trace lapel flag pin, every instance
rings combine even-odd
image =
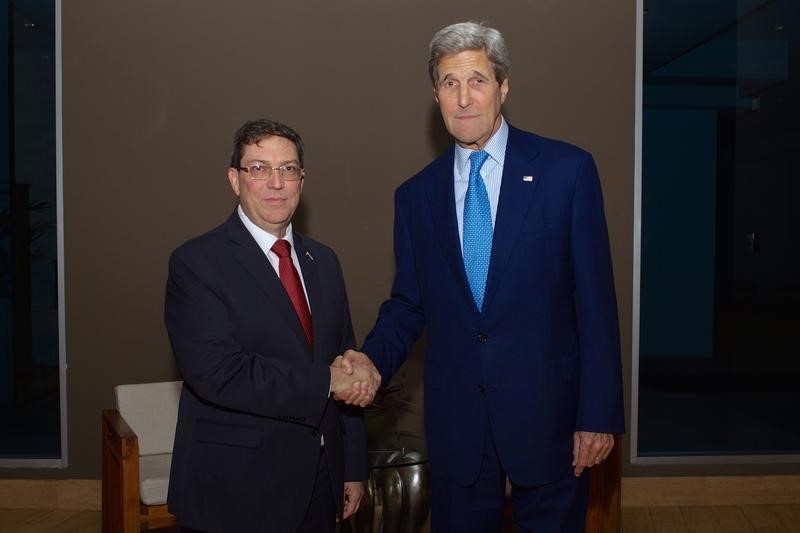
[[[532,177],[534,176],[526,175],[528,176],[523,176],[523,178],[522,178],[524,182],[532,182],[534,178]]]

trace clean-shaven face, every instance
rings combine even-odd
[[[296,181],[283,181],[278,171],[273,171],[271,177],[265,180],[253,180],[248,177],[248,173],[231,167],[227,173],[233,191],[239,198],[241,207],[249,219],[260,228],[277,237],[282,238],[299,203],[304,179]],[[290,140],[279,136],[273,135],[263,139],[256,143],[245,145],[239,166],[248,167],[260,162],[269,167],[278,167],[286,165],[300,166],[296,145]]]
[[[437,67],[439,77],[434,91],[446,128],[460,146],[475,150],[482,149],[490,137],[498,130],[501,123],[501,108],[508,92],[508,78],[501,83],[497,82],[491,63],[483,49],[469,50],[443,56],[439,61]]]

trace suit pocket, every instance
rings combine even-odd
[[[259,427],[225,424],[203,419],[198,419],[195,424],[194,431],[194,440],[200,442],[248,448],[260,448],[262,440],[262,431]]]
[[[536,264],[550,275],[559,275],[565,272],[565,263],[569,255],[569,239],[568,226],[565,217],[558,216],[552,217],[541,217],[526,222],[521,231],[517,244],[518,253],[523,259],[533,258]],[[531,267],[526,265],[526,269]]]

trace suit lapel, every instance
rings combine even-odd
[[[501,186],[494,229],[492,251],[484,299],[484,309],[488,309],[518,238],[519,232],[539,183],[539,168],[536,162],[538,151],[528,143],[521,140],[521,132],[510,126]],[[524,175],[532,177],[531,181],[523,179]]]
[[[278,315],[283,319],[300,342],[305,347],[309,357],[313,357],[303,329],[296,312],[279,278],[261,249],[242,223],[237,212],[235,210],[233,214],[228,220],[226,224],[230,241],[236,245],[233,254],[234,258],[253,279],[257,285],[271,302]]]
[[[429,170],[430,175],[427,190],[434,230],[443,254],[455,280],[467,301],[471,302],[473,310],[477,313],[471,291],[468,286],[459,237],[455,206],[453,168],[455,149],[452,147],[437,159]]]
[[[307,293],[312,319],[312,325],[315,349],[313,355],[313,360],[319,357],[317,350],[322,344],[318,338],[318,334],[322,331],[322,327],[319,322],[321,318],[314,306],[315,302],[319,302],[321,297],[321,282],[319,272],[316,261],[306,247],[302,236],[295,231],[293,238],[296,251],[302,272],[303,279]],[[303,333],[303,340],[305,343],[305,336]],[[296,323],[300,324],[299,319]]]

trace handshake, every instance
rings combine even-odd
[[[337,356],[330,368],[331,379],[330,388],[334,398],[347,404],[362,407],[369,405],[373,400],[381,382],[381,375],[366,354],[352,350],[347,350],[343,355]]]

